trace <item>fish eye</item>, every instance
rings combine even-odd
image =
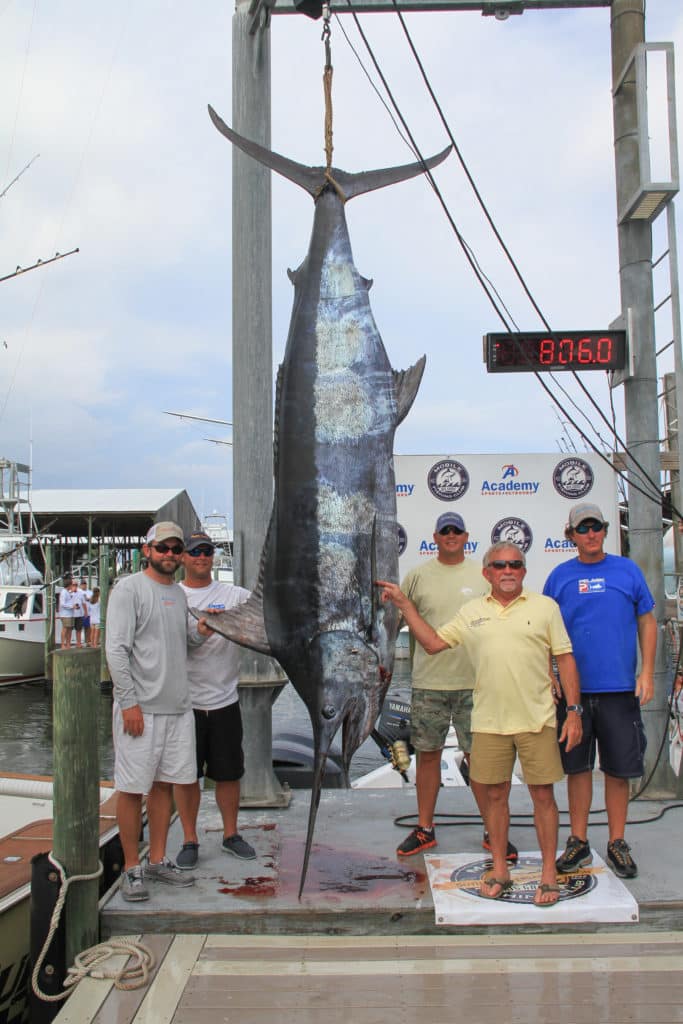
[[[322,715],[325,719],[330,720],[335,717],[336,711],[334,707],[330,705],[326,705],[322,710]]]

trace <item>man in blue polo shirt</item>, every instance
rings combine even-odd
[[[570,637],[580,677],[583,718],[583,742],[568,752],[562,749],[562,759],[567,778],[571,832],[564,852],[557,861],[557,871],[568,872],[591,863],[592,855],[587,836],[588,819],[592,800],[592,774],[597,746],[605,779],[605,801],[610,832],[606,858],[617,875],[626,878],[637,877],[637,868],[624,837],[629,797],[629,780],[643,775],[643,756],[646,742],[640,708],[653,698],[657,626],[653,611],[655,603],[640,568],[630,559],[605,553],[603,549],[608,525],[597,505],[581,504],[571,508],[564,536],[577,546],[578,557],[557,566],[547,578],[543,593],[557,600]],[[558,725],[561,729],[567,708],[561,699],[558,706]],[[641,657],[640,673],[636,676],[638,645]]]

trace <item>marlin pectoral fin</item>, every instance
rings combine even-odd
[[[413,366],[406,370],[400,371],[393,371],[397,400],[398,411],[397,416],[397,424],[401,423],[411,408],[419,388],[426,364],[426,357],[422,356]]]
[[[232,609],[207,615],[205,611],[194,608],[188,610],[196,618],[206,617],[212,629],[229,640],[272,657],[272,652],[265,628],[261,587],[257,587],[248,600]]]

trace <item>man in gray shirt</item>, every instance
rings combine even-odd
[[[114,782],[118,793],[117,817],[125,864],[121,890],[124,900],[148,900],[145,878],[179,886],[192,885],[194,877],[178,870],[165,854],[171,813],[173,784],[190,785],[196,782],[195,735],[187,672],[187,645],[199,645],[211,632],[203,619],[195,626],[188,624],[185,593],[173,580],[183,552],[183,532],[176,523],[162,522],[151,527],[141,551],[149,566],[142,572],[120,580],[112,590],[107,612],[106,653],[114,689],[113,728],[115,756]],[[149,862],[143,875],[138,846],[142,814],[142,799],[145,793],[150,837]]]

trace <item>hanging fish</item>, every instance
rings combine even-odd
[[[398,619],[394,606],[378,602],[375,579],[398,579],[398,539],[393,458],[393,435],[414,401],[425,367],[425,356],[407,371],[393,371],[373,317],[367,294],[372,282],[361,277],[354,265],[343,203],[354,196],[414,177],[444,160],[451,147],[424,163],[352,174],[335,168],[305,167],[239,136],[209,107],[210,116],[217,129],[244,152],[310,192],[316,205],[309,251],[299,269],[288,272],[296,293],[284,359],[277,376],[274,439],[274,504],[255,591],[245,604],[212,617],[211,627],[231,640],[276,658],[310,711],[316,759],[299,896],[305,881],[326,759],[335,735],[342,726],[342,765],[347,784],[351,757],[373,729],[391,679]]]

